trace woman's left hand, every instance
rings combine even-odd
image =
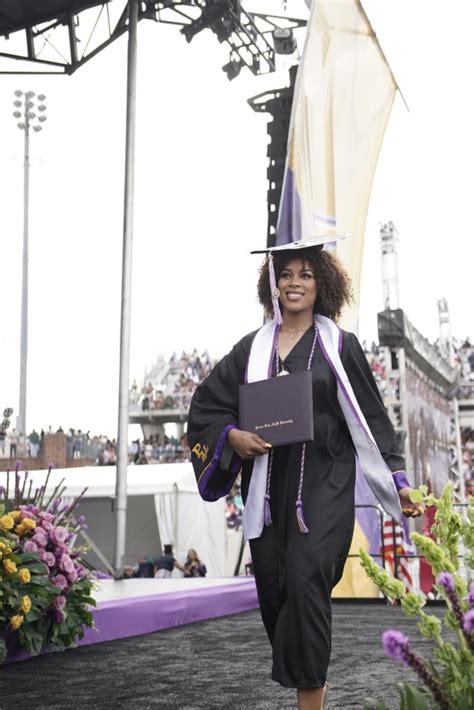
[[[400,489],[399,494],[400,501],[403,513],[405,517],[420,517],[424,512],[424,506],[420,504],[413,503],[410,499],[409,495],[412,489],[408,487],[403,487],[405,488]]]

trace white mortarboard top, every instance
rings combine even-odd
[[[344,234],[340,235],[332,234],[326,234],[318,236],[302,239],[281,245],[270,247],[264,249],[254,250],[250,252],[251,254],[272,253],[276,251],[282,251],[297,250],[314,247],[322,247],[332,243],[350,236],[350,234]]]

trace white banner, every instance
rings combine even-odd
[[[292,108],[285,175],[278,222],[276,243],[280,244],[328,233],[353,235],[337,244],[337,253],[351,276],[356,302],[350,312],[344,313],[344,325],[356,331],[365,224],[375,167],[397,87],[390,69],[358,0],[314,0],[308,24],[305,47],[298,71]]]

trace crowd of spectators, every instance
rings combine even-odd
[[[215,364],[206,350],[200,356],[195,349],[192,353],[183,352],[179,358],[174,352],[166,366],[166,373],[161,381],[155,383],[149,377],[145,377],[146,384],[140,389],[135,379],[132,385],[129,397],[131,405],[139,406],[143,411],[158,410],[188,409],[196,386],[209,374]]]
[[[190,452],[185,434],[179,440],[172,436],[155,434],[144,440],[136,439],[130,445],[128,451],[129,459],[129,463],[133,464],[170,463],[188,461],[190,460]]]
[[[364,351],[379,389],[384,401],[395,400],[399,400],[399,377],[390,373],[385,360],[386,356],[386,349],[373,342],[369,347],[364,340],[362,347]]]
[[[116,465],[116,440],[103,435],[91,435],[90,431],[84,432],[80,429],[71,428],[65,431],[60,425],[56,431],[50,426],[46,429],[41,429],[38,433],[34,428],[27,436],[13,428],[5,433],[4,437],[0,438],[0,458],[17,459],[28,458],[37,459],[43,456],[45,437],[56,434],[64,434],[66,441],[66,456],[68,460],[82,459],[95,462],[100,465]]]

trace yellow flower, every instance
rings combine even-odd
[[[28,518],[24,518],[21,523],[22,526],[27,530],[31,530],[36,528],[36,522],[32,519]]]
[[[21,515],[21,511],[10,511],[9,515],[16,521]]]
[[[15,533],[20,536],[21,536],[26,532],[26,528],[24,527],[22,523],[21,523],[17,525],[15,529]]]
[[[14,574],[17,570],[16,564],[12,561],[9,559],[4,559],[3,562],[4,569],[6,570],[7,574]]]
[[[30,571],[26,568],[21,568],[18,573],[18,577],[21,582],[24,583],[29,583],[31,578],[31,576]]]
[[[3,552],[4,556],[6,556],[10,555],[12,551],[11,547],[7,546],[6,546]]]
[[[0,529],[6,530],[10,530],[12,529],[14,525],[14,521],[13,517],[9,514],[6,514],[1,517],[0,518]]]
[[[2,541],[0,541],[0,551],[5,549],[7,547],[6,543],[5,543]]]
[[[10,618],[10,622],[9,623],[12,630],[16,630],[23,624],[24,620],[24,616],[22,615],[15,615]]]
[[[21,610],[26,614],[30,611],[32,604],[30,597],[26,595],[22,597],[21,602]]]

